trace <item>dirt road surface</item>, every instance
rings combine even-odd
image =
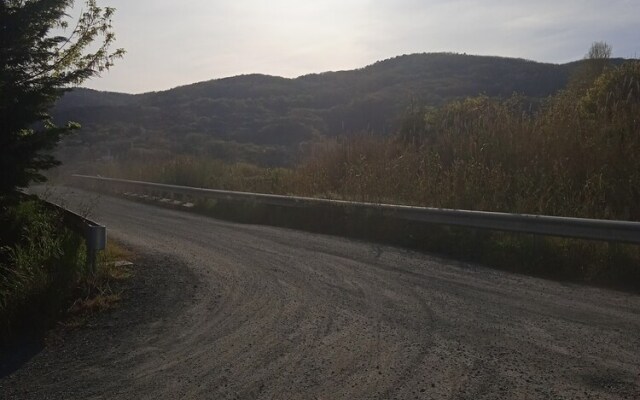
[[[347,239],[264,226],[241,225],[71,189],[57,189],[56,193],[71,207],[94,206],[93,217],[108,226],[109,235],[135,249],[142,257],[119,309],[94,318],[87,327],[64,334],[60,340],[4,366],[0,381],[0,396],[9,399],[553,399],[640,399],[640,296],[549,281],[497,271],[396,248]]]

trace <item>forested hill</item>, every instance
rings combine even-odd
[[[300,147],[327,136],[348,135],[359,133],[390,134],[397,128],[402,116],[411,105],[438,105],[453,99],[481,94],[503,97],[518,93],[536,100],[551,95],[565,85],[576,64],[554,65],[518,59],[439,53],[406,55],[378,62],[363,69],[307,75],[292,79],[262,75],[245,75],[193,84],[165,91],[133,95],[76,89],[60,100],[54,112],[57,120],[75,120],[84,126],[80,133],[67,141],[63,151],[63,158],[78,157],[85,160],[134,154],[138,156],[172,153],[199,153],[229,160],[242,160],[265,164],[285,164],[291,161]]]

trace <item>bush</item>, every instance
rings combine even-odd
[[[81,238],[68,230],[62,225],[60,216],[55,212],[45,208],[39,200],[31,199],[22,201],[4,202],[2,217],[0,257],[0,339],[5,340],[18,332],[36,334],[49,326],[64,308],[65,303],[78,280],[87,273],[85,266],[85,253]]]

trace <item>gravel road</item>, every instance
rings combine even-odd
[[[12,399],[501,399],[640,399],[640,295],[565,284],[492,270],[402,249],[353,240],[272,227],[236,224],[72,189],[56,189],[69,206],[94,205],[93,218],[107,225],[110,236],[128,245],[142,255],[120,309],[96,317],[88,327],[62,335],[64,340],[49,345],[14,370],[0,377],[0,394]]]

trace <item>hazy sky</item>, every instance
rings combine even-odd
[[[637,57],[640,52],[640,0],[317,0],[313,1],[301,0],[99,0],[99,5],[115,7],[114,27],[117,35],[117,47],[124,47],[128,52],[111,71],[85,85],[96,89],[136,93],[169,88],[184,84],[247,73],[261,73],[290,77],[316,72],[358,68],[386,58],[409,53],[442,51],[527,58],[539,61],[559,63],[582,58],[593,41],[603,40],[612,45],[616,57]]]

